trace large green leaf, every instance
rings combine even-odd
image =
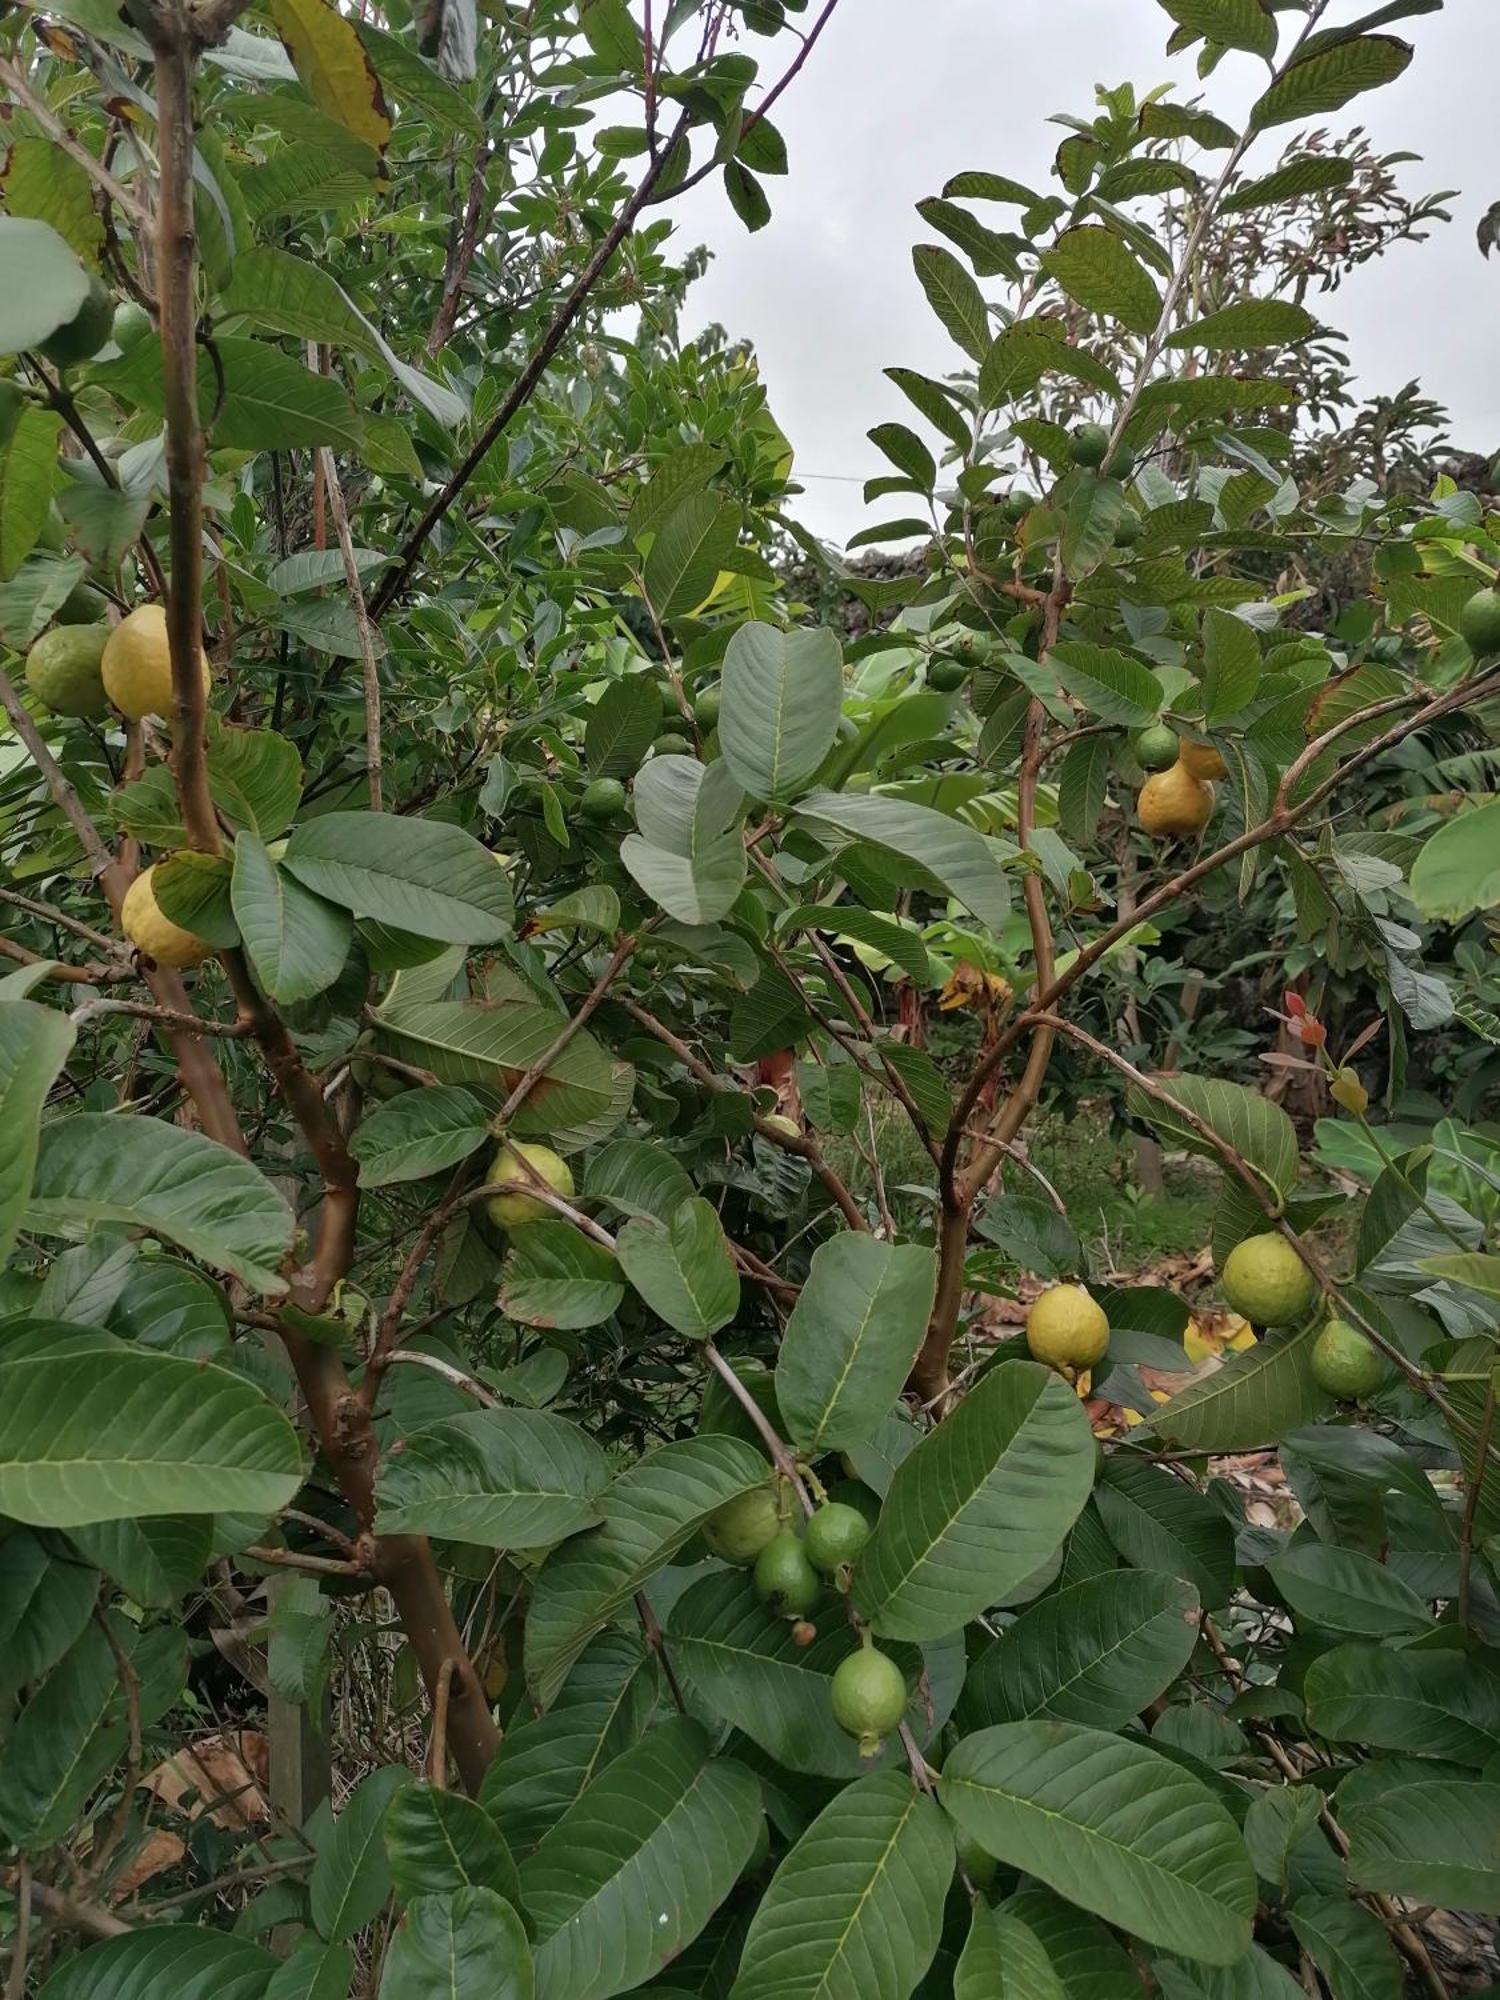
[[[755,1843],[762,1808],[758,1784],[742,1766],[713,1758],[713,1741],[696,1722],[681,1716],[662,1723],[613,1762],[565,1813],[520,1868],[526,1906],[536,1923],[537,2000],[603,2000],[648,1980],[695,1937],[734,1884]]]
[[[66,1015],[24,999],[0,1002],[0,1264],[11,1250],[30,1196],[38,1152],[41,1114],[51,1087],[74,1045],[76,1030]]]
[[[1038,1886],[1031,1886],[1008,1898],[1001,1907],[1004,1914],[1018,1918],[1038,1941],[1068,2000],[1140,2000],[1141,1982],[1134,1963],[1114,1933],[1085,1911]]]
[[[1007,1910],[991,1909],[981,1896],[975,1899],[971,1912],[969,1932],[954,1972],[953,2000],[1065,2000],[1065,1990],[1040,1940],[1020,1918]]]
[[[1053,647],[1047,658],[1063,688],[1104,721],[1135,729],[1156,722],[1165,698],[1162,683],[1150,669],[1118,650],[1070,640]]]
[[[93,1791],[127,1749],[130,1729],[127,1699],[114,1649],[100,1623],[92,1622],[19,1713],[0,1757],[0,1823],[16,1845],[33,1850],[51,1846],[64,1837]],[[186,1673],[186,1648],[180,1631],[164,1624],[142,1632],[113,1611],[108,1614],[116,1644],[135,1672],[141,1728],[149,1728],[180,1697]]]
[[[1179,1677],[1197,1644],[1199,1601],[1191,1585],[1179,1578],[1142,1571],[1106,1571],[1051,1594],[1027,1609],[972,1662],[960,1701],[959,1720],[965,1729],[1042,1717],[1083,1723],[1099,1729],[1124,1729]]]
[[[449,1894],[428,1894],[416,1898],[393,1934],[381,1972],[378,2000],[531,2000],[536,1988],[531,1952],[521,1920],[509,1902],[489,1888],[468,1885]]]
[[[843,1232],[816,1248],[803,1289],[784,1329],[776,1367],[777,1399],[790,1438],[809,1457],[866,1443],[897,1401],[925,1332],[936,1282],[933,1252],[920,1245],[891,1245],[866,1234]]]
[[[36,545],[49,511],[57,469],[58,442],[63,426],[59,414],[25,403],[14,419],[8,435],[0,440],[0,578],[9,580]]]
[[[351,1950],[345,1944],[330,1944],[305,1931],[297,1940],[289,1956],[280,1962],[265,1988],[260,2000],[347,2000],[352,1988],[355,1964]]]
[[[228,1511],[271,1514],[291,1502],[303,1476],[297,1436],[283,1413],[243,1376],[181,1357],[111,1344],[0,1361],[0,1512],[39,1526],[69,1527],[141,1516]]]
[[[1241,300],[1171,335],[1167,344],[1174,348],[1201,348],[1216,352],[1298,343],[1310,338],[1318,323],[1305,308],[1290,301],[1262,298]]]
[[[93,1946],[63,1964],[42,1988],[41,2000],[265,2000],[268,1980],[278,1965],[271,1953],[251,1941],[198,1925],[147,1926]]]
[[[588,1160],[584,1187],[587,1196],[629,1215],[649,1215],[665,1222],[693,1195],[693,1184],[677,1160],[664,1146],[628,1136],[614,1141]]]
[[[873,1767],[861,1758],[857,1743],[832,1725],[830,1682],[834,1670],[859,1644],[851,1625],[833,1618],[811,1646],[798,1646],[789,1622],[761,1599],[747,1573],[725,1569],[703,1578],[678,1597],[667,1622],[673,1665],[712,1713],[741,1731],[785,1769],[848,1780]],[[923,1735],[925,1696],[918,1688],[909,1706],[908,1720]],[[899,1744],[887,1743],[886,1760],[900,1759]],[[914,1678],[921,1665],[914,1650],[908,1661]]]
[[[1300,1896],[1287,1913],[1297,1941],[1312,1959],[1335,2000],[1400,2000],[1404,1989],[1404,1966],[1382,1922],[1373,1912],[1344,1894]]]
[[[1258,0],[1158,0],[1172,19],[1195,36],[1200,36],[1223,47],[1241,49],[1268,59],[1276,49],[1277,33],[1275,21]]]
[[[392,1876],[382,1836],[385,1813],[399,1789],[413,1782],[410,1772],[399,1766],[384,1766],[368,1773],[356,1785],[320,1842],[308,1882],[309,1912],[321,1937],[339,1943],[354,1935],[377,1914],[391,1892]]]
[[[1102,225],[1088,224],[1067,229],[1039,259],[1043,268],[1069,297],[1088,311],[1116,318],[1135,333],[1148,334],[1154,330],[1162,309],[1162,299],[1156,285],[1120,235]]]
[[[520,1900],[515,1864],[500,1828],[478,1802],[422,1782],[398,1789],[386,1809],[383,1835],[394,1888],[399,1898],[408,1903],[423,1895],[448,1895],[467,1886],[491,1890],[514,1904]]]
[[[722,1435],[680,1440],[657,1448],[620,1473],[600,1498],[603,1525],[564,1544],[549,1557],[534,1587],[526,1625],[525,1664],[529,1692],[542,1704],[549,1702],[587,1643],[676,1552],[720,1505],[766,1480],[765,1458],[748,1444]]]
[[[1243,1352],[1226,1356],[1223,1364],[1151,1411],[1151,1428],[1167,1443],[1193,1451],[1229,1452],[1273,1444],[1332,1410],[1332,1400],[1318,1385],[1312,1371],[1312,1351],[1319,1329],[1313,1325],[1301,1331],[1286,1331],[1263,1340]]]
[[[796,796],[813,777],[833,744],[840,716],[843,686],[841,649],[836,634],[826,627],[788,631],[753,621],[740,626],[727,644],[722,679],[722,705],[718,726],[721,753],[738,783],[751,797],[769,802]]]
[[[940,1784],[941,1801],[969,1835],[1000,1860],[1039,1878],[1068,1898],[1147,1941],[1217,1965],[1233,1963],[1249,1945],[1256,1900],[1255,1875],[1239,1831],[1222,1805],[1198,1778],[1141,1743],[1067,1723],[1037,1720],[997,1726],[962,1739],[945,1764]]]
[[[457,1086],[438,1085],[404,1092],[383,1103],[376,1103],[362,1120],[349,1145],[359,1165],[361,1187],[374,1188],[423,1179],[455,1165],[473,1153],[489,1137],[489,1114],[472,1092]]]
[[[931,306],[947,330],[975,363],[983,362],[991,342],[989,318],[982,294],[963,264],[944,247],[923,244],[914,247],[912,254],[915,271]]]
[[[634,801],[639,833],[627,836],[620,849],[621,860],[638,883],[678,922],[697,925],[716,922],[729,912],[743,887],[747,865],[739,821],[744,796],[723,759],[706,767],[688,756],[653,756],[636,781]]]
[[[600,1519],[599,1496],[609,1481],[609,1465],[599,1447],[577,1426],[548,1412],[510,1408],[470,1411],[418,1429],[405,1438],[402,1451],[385,1459],[376,1486],[378,1530],[388,1534],[423,1533],[494,1548],[529,1549],[547,1547]]]
[[[1314,52],[1293,63],[1256,102],[1251,113],[1251,130],[1260,130],[1338,110],[1363,91],[1381,86],[1400,75],[1412,59],[1411,46],[1389,35],[1364,35]]]
[[[558,1330],[579,1330],[599,1324],[615,1312],[626,1294],[619,1263],[609,1251],[560,1218],[540,1219],[517,1233],[503,1270],[500,1300],[502,1311],[522,1324]]]
[[[16,215],[0,216],[0,256],[9,278],[0,302],[0,354],[9,355],[35,348],[78,313],[89,291],[89,274],[61,235],[46,222]]]
[[[634,774],[662,725],[662,708],[656,684],[643,673],[633,673],[609,682],[586,717],[584,750],[589,769],[597,776],[627,777]]]
[[[654,539],[643,570],[644,591],[658,618],[667,621],[691,611],[711,593],[719,573],[735,550],[739,527],[739,509],[710,490],[700,490],[683,497],[654,529]]]
[[[1477,911],[1492,908],[1500,899],[1500,863],[1497,859],[1497,846],[1500,842],[1500,799],[1483,799],[1445,822],[1427,839],[1410,872],[1411,896],[1425,915],[1455,923]]]
[[[249,1161],[199,1133],[156,1118],[79,1112],[57,1120],[44,1129],[26,1214],[27,1226],[45,1235],[77,1235],[99,1223],[116,1223],[158,1234],[216,1268],[232,1273],[254,1289],[271,1294],[286,1289],[279,1268],[292,1243],[294,1219],[285,1199]]]
[[[136,1602],[147,1607],[164,1609],[173,1605],[200,1578],[214,1548],[214,1516],[206,1513],[121,1519],[73,1528],[70,1538],[80,1553],[116,1582]]]
[[[349,912],[304,888],[295,878],[278,867],[257,835],[241,830],[235,841],[231,902],[235,921],[262,987],[271,998],[288,1005],[313,997],[335,983],[348,955],[353,926]]]
[[[536,1067],[537,1079],[511,1124],[513,1133],[551,1135],[611,1113],[616,1103],[615,1077],[606,1050],[586,1031],[575,1033],[562,1049],[555,1048],[562,1024],[556,1011],[536,1001],[515,999],[408,1001],[395,989],[376,1017],[377,1026],[404,1059],[432,1070],[444,1083],[475,1084],[508,1091]]]
[[[530,1849],[609,1763],[640,1738],[652,1718],[661,1682],[656,1659],[632,1633],[608,1632],[593,1641],[578,1660],[547,1713],[513,1722],[484,1781],[480,1798],[515,1851]]]
[[[1402,1785],[1346,1814],[1346,1827],[1350,1840],[1349,1869],[1352,1882],[1362,1888],[1450,1908],[1500,1915],[1500,1784],[1433,1781]]]
[[[1277,1198],[1284,1198],[1295,1184],[1298,1162],[1297,1132],[1286,1112],[1259,1092],[1241,1084],[1214,1079],[1172,1075],[1156,1080],[1185,1111],[1232,1147],[1257,1171]],[[1168,1142],[1217,1161],[1220,1156],[1195,1126],[1175,1114],[1171,1105],[1136,1092],[1131,1097],[1132,1108],[1151,1122]]]
[[[833,828],[852,839],[884,848],[922,870],[991,929],[1003,929],[1009,910],[1009,890],[995,851],[976,830],[931,808],[882,794],[817,792],[799,800],[797,816]]]
[[[936,1952],[953,1861],[951,1837],[936,1806],[915,1788],[905,1770],[874,1773],[841,1790],[816,1818],[781,1862],[752,1919],[730,2000],[905,2000],[916,1988]]]
[[[13,1528],[0,1542],[0,1687],[8,1696],[43,1677],[69,1650],[88,1623],[100,1593],[96,1570],[49,1549],[47,1541],[23,1528]]]
[[[515,914],[506,872],[473,836],[451,823],[378,813],[336,811],[306,822],[294,829],[286,849],[283,866],[310,891],[355,913],[421,936],[461,945],[494,942],[508,933]]]
[[[937,1638],[955,1630],[1030,1575],[1057,1550],[1087,1500],[1094,1475],[1094,1445],[1082,1404],[1061,1378],[1035,1362],[1012,1362],[992,1370],[898,1467],[874,1532],[855,1569],[854,1602],[879,1633],[896,1638]]]
[[[1115,1454],[1107,1462],[1095,1495],[1095,1505],[1111,1541],[1131,1567],[1173,1575],[1190,1581],[1207,1609],[1215,1610],[1228,1602],[1235,1576],[1235,1537],[1228,1519],[1208,1499],[1163,1468]]]
[[[703,1197],[692,1197],[665,1222],[650,1216],[632,1216],[617,1238],[617,1259],[627,1278],[657,1316],[690,1339],[707,1339],[732,1319],[739,1308],[740,1287],[737,1269],[715,1207]]]
[[[1381,1563],[1357,1551],[1299,1539],[1268,1567],[1273,1580],[1292,1610],[1315,1627],[1364,1638],[1417,1634],[1433,1625],[1432,1612],[1411,1587]]]
[[[1304,1686],[1309,1724],[1316,1734],[1336,1740],[1350,1739],[1367,1747],[1483,1768],[1500,1750],[1500,1679],[1477,1669],[1458,1653],[1398,1650],[1373,1644],[1348,1644],[1322,1654],[1308,1668]]]

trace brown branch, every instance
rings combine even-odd
[[[195,274],[196,241],[192,191],[194,49],[185,25],[171,20],[165,9],[149,14],[157,92],[159,177],[156,248],[162,354],[171,565],[166,607],[173,690],[173,773],[189,847],[217,855],[223,846],[208,779],[206,731],[207,699],[202,673],[203,537],[202,489],[205,447],[198,409]]]
[[[667,1651],[664,1633],[644,1590],[634,1594],[634,1603],[648,1650],[656,1656],[660,1664],[674,1703],[680,1713],[687,1713],[687,1705]]]
[[[138,230],[148,226],[149,218],[133,194],[108,171],[89,149],[76,139],[68,129],[30,89],[18,65],[0,59],[0,82],[15,99],[23,105],[47,138],[78,165],[120,208]]]
[[[432,1695],[432,1730],[426,1761],[428,1783],[436,1790],[444,1790],[446,1783],[448,1726],[451,1692],[458,1662],[450,1659],[445,1661],[439,1671]]]
[[[396,1348],[383,1355],[384,1366],[391,1366],[404,1364],[422,1367],[439,1376],[472,1397],[485,1407],[496,1408],[502,1407],[502,1399],[494,1394],[473,1376],[438,1356],[421,1351]]]
[[[45,903],[26,896],[12,889],[0,888],[0,902],[12,906],[45,922],[55,925],[108,952],[117,950],[117,940],[87,924],[60,911]]]
[[[102,1906],[73,1896],[33,1877],[28,1884],[29,1902],[58,1921],[97,1939],[104,1940],[129,1934],[133,1927]],[[21,1870],[0,1870],[0,1882],[14,1893],[20,1893]]]
[[[765,1446],[779,1475],[789,1483],[806,1515],[810,1516],[816,1509],[801,1475],[795,1456],[779,1434],[758,1402],[729,1362],[710,1339],[702,1343],[705,1360],[743,1410]]]
[[[115,1633],[108,1612],[96,1604],[93,1614],[105,1636],[124,1696],[127,1736],[126,1768],[119,1802],[106,1832],[90,1858],[90,1873],[102,1880],[112,1856],[119,1848],[129,1824],[134,1794],[143,1772],[140,1682],[134,1666]]]
[[[50,981],[66,984],[99,985],[131,982],[137,976],[127,968],[117,969],[107,965],[79,964],[51,959],[36,953],[0,935],[0,955],[19,965],[45,968],[43,977]]]
[[[368,1577],[370,1573],[367,1564],[357,1560],[320,1557],[308,1553],[262,1545],[246,1547],[242,1553],[245,1560],[268,1567],[289,1569],[313,1575],[352,1578]]]
[[[5,1989],[5,2000],[24,2000],[31,1921],[31,1865],[29,1857],[22,1855],[17,1867],[15,1891],[18,1905],[16,1931]]]
[[[78,1027],[96,1020],[111,1017],[138,1018],[185,1035],[225,1039],[243,1038],[251,1031],[248,1021],[220,1022],[205,1019],[190,1011],[183,1012],[142,1002],[120,999],[99,999],[86,1002],[73,1011],[71,1018]]]

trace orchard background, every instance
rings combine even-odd
[[[1402,76],[1442,0],[1129,0],[1198,65],[1202,96],[1122,83],[1070,107],[1046,187],[1009,179],[1002,134],[918,208],[911,271],[953,347],[941,375],[889,362],[909,420],[876,424],[870,526],[836,552],[801,525],[796,457],[748,348],[680,325],[703,256],[673,231],[673,199],[712,178],[725,230],[768,227],[788,154],[776,122],[840,0],[436,0],[344,11],[324,0],[28,0],[0,21],[0,707],[0,1987],[53,2000],[722,2000],[1392,2000],[1490,1987],[1500,1884],[1500,1446],[1496,1432],[1500,827],[1500,539],[1487,460],[1454,450],[1420,385],[1367,396],[1328,317],[1350,271],[1448,218],[1357,122],[1359,97]],[[1254,98],[1240,125],[1214,108],[1221,73]]]

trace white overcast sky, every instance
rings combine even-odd
[[[755,343],[774,412],[796,449],[796,472],[807,488],[797,510],[813,531],[837,541],[883,517],[864,508],[859,480],[890,468],[864,435],[871,425],[897,417],[926,428],[881,371],[892,363],[940,374],[962,362],[921,295],[909,258],[913,241],[938,240],[913,210],[954,172],[975,167],[1010,173],[1044,190],[1062,129],[1046,121],[1056,111],[1093,115],[1093,84],[1176,82],[1184,97],[1197,89],[1192,62],[1164,55],[1171,24],[1155,0],[843,0],[815,50],[773,114],[791,150],[790,176],[769,182],[773,220],[751,237],[729,211],[718,183],[708,181],[674,209],[683,240],[707,243],[714,262],[690,296],[687,331],[713,319]],[[1495,81],[1500,77],[1500,0],[1448,0],[1444,12],[1399,23],[1391,31],[1414,43],[1417,57],[1397,83],[1358,99],[1327,122],[1339,131],[1362,121],[1384,149],[1405,148],[1424,156],[1402,170],[1408,193],[1457,187],[1453,222],[1365,267],[1313,309],[1348,336],[1363,386],[1392,393],[1414,376],[1452,411],[1454,436],[1470,450],[1500,446],[1500,259],[1481,260],[1473,234],[1480,215],[1500,194]],[[1266,73],[1251,57],[1232,54],[1203,88],[1208,105],[1235,119]],[[1269,164],[1295,127],[1266,135],[1249,162]],[[1348,20],[1369,7],[1338,0],[1330,20]],[[1004,229],[1007,212],[980,204],[981,218]],[[772,44],[752,39],[746,46],[764,59]]]

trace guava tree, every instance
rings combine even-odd
[[[1259,75],[1244,129],[1162,91],[1109,90],[1067,129],[1046,194],[978,165],[925,203],[914,272],[956,348],[950,374],[887,371],[916,416],[872,431],[929,557],[919,577],[856,581],[796,524],[793,460],[747,351],[677,332],[685,285],[659,206],[710,173],[752,229],[787,158],[770,115],[834,13],[776,0],[384,9],[68,0],[7,23],[0,563],[0,954],[0,1611],[7,1703],[0,1785],[11,1994],[253,2000],[593,2000],[646,1991],[786,2000],[1328,1993],[1335,2000],[1449,1986],[1424,1910],[1500,1910],[1494,1393],[1496,1146],[1484,1127],[1398,1117],[1412,1035],[1500,1036],[1480,997],[1497,807],[1468,788],[1367,824],[1368,786],[1452,725],[1482,733],[1500,683],[1499,544],[1474,495],[1298,486],[1298,354],[1324,332],[1304,298],[1213,291],[1241,220],[1349,187],[1359,150],[1285,140],[1405,70],[1404,0],[1357,20],[1323,1],[1163,0],[1173,44]],[[1339,1105],[1313,1150],[1252,1080],[1143,1068],[1096,1011],[1103,984],[1162,951],[1169,926],[1266,893],[1282,944],[1354,952],[1381,1005],[1344,1021],[1287,996],[1282,1031]],[[1212,1167],[1219,1294],[1255,1331],[1222,1366],[1188,1370],[1188,1303],[1157,1285],[1104,1285],[1024,1138],[1061,1068]],[[245,1825],[156,1780],[222,1701],[221,1653],[257,1702],[330,1709],[336,1796]],[[871,614],[847,648],[782,585],[793,537]],[[1291,617],[1352,545],[1373,585],[1353,622],[1310,632]],[[1217,1458],[1271,1453],[1291,1502],[1282,1526],[1251,1525]],[[936,992],[965,997],[962,1060],[939,1062],[912,1029]],[[1033,1297],[1024,1339],[995,1340],[982,1301],[996,1286]],[[1425,962],[1433,939],[1476,983],[1464,996]]]

